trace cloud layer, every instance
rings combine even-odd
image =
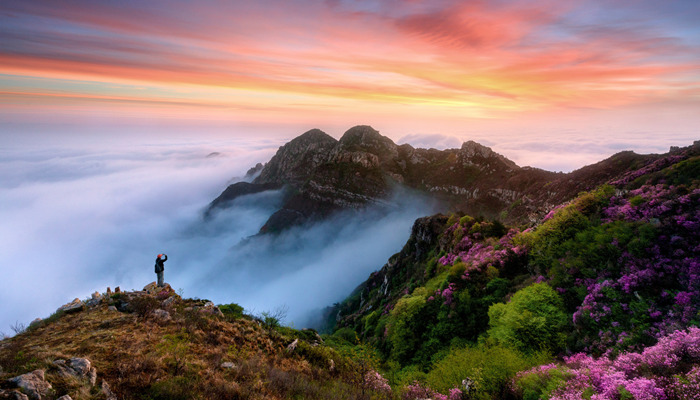
[[[263,312],[285,304],[290,310],[288,322],[301,327],[308,311],[339,301],[403,245],[408,237],[413,219],[431,212],[422,202],[405,201],[402,206],[379,214],[341,215],[332,221],[291,232],[274,239],[266,237],[240,241],[255,234],[280,203],[279,192],[268,192],[240,198],[234,206],[217,214],[211,222],[201,220],[202,209],[236,176],[242,176],[251,165],[269,159],[277,147],[244,146],[218,143],[169,145],[155,143],[148,146],[134,146],[108,151],[85,147],[21,151],[5,150],[0,153],[0,217],[3,221],[0,231],[0,272],[4,279],[0,300],[0,332],[10,333],[10,326],[16,322],[27,324],[36,317],[47,317],[59,306],[77,297],[86,298],[94,291],[119,286],[124,289],[139,289],[155,279],[153,268],[156,253],[166,252],[169,256],[165,273],[166,280],[189,297],[209,298],[219,303],[237,302],[252,312]],[[206,157],[214,151],[222,154],[216,157]]]

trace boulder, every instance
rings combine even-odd
[[[54,361],[54,365],[58,367],[61,374],[69,376],[74,376],[78,378],[85,379],[89,382],[91,386],[94,386],[96,382],[97,374],[96,368],[92,366],[90,361],[85,358],[79,358],[75,357],[68,360],[69,361],[59,360]]]
[[[170,315],[167,311],[161,309],[157,309],[153,311],[153,313],[154,317],[158,320],[163,321],[167,321],[171,320],[171,316]]]
[[[29,398],[24,394],[20,392],[12,390],[6,390],[0,389],[0,400],[29,400]]]
[[[112,305],[111,304],[108,308],[109,311],[118,311],[117,307],[116,307]]]
[[[117,400],[117,399],[116,395],[112,392],[108,383],[103,379],[101,385],[101,393],[103,393],[106,399],[107,400]]]
[[[221,368],[226,369],[232,369],[236,367],[236,365],[232,362],[224,362],[221,364]]]
[[[294,351],[298,345],[299,339],[295,339],[293,342],[288,345],[286,349],[287,353],[290,353]]]
[[[151,282],[142,289],[145,294],[163,296],[167,294],[174,294],[175,292],[169,284],[165,283],[163,287],[158,287],[156,282]]]
[[[38,318],[34,319],[30,324],[29,327],[31,327],[41,322],[42,320],[42,318]]]
[[[206,314],[214,315],[218,316],[223,317],[223,313],[221,311],[213,302],[209,301],[207,301],[200,309],[199,307],[199,312]]]
[[[52,388],[51,384],[45,380],[44,370],[37,370],[18,376],[9,380],[13,384],[20,388],[27,395],[29,399],[36,400],[42,400],[47,396]]]
[[[58,398],[57,400],[72,400],[72,399],[68,394],[64,395]]]
[[[164,308],[170,307],[171,306],[176,302],[181,299],[179,295],[172,295],[166,299],[161,303]]]
[[[82,311],[84,307],[84,302],[77,298],[76,297],[73,301],[62,306],[57,309],[57,312],[61,312],[70,313]]]

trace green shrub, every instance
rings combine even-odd
[[[569,317],[564,311],[563,303],[559,295],[545,283],[537,283],[516,292],[508,303],[498,303],[491,306],[488,311],[490,328],[488,332],[489,337],[505,345],[512,346],[522,351],[551,351],[555,352],[563,348],[567,339],[565,331]]]
[[[433,389],[443,393],[454,387],[459,387],[463,379],[470,378],[475,382],[476,394],[473,398],[503,398],[507,392],[508,385],[517,372],[530,368],[548,361],[549,357],[547,353],[537,352],[527,355],[512,348],[501,346],[488,347],[484,345],[454,349],[444,358],[436,363],[432,369],[427,375],[426,382]]]
[[[419,313],[426,303],[424,296],[410,296],[401,298],[391,312],[391,316],[389,330],[389,337],[392,347],[392,356],[403,363],[409,360],[412,356],[414,351],[420,344],[420,337],[421,333],[425,328],[418,317]]]
[[[229,304],[219,305],[218,307],[224,315],[228,320],[234,320],[243,317],[243,313],[244,309],[243,307],[235,303],[231,303]]]

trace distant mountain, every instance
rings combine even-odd
[[[465,142],[460,149],[442,150],[415,148],[407,144],[398,145],[369,126],[356,126],[348,130],[339,141],[317,129],[310,130],[281,147],[251,183],[241,182],[231,185],[209,205],[207,215],[225,206],[239,196],[275,189],[285,189],[285,198],[282,207],[272,215],[260,232],[276,232],[294,225],[323,218],[339,210],[356,209],[372,205],[388,205],[396,187],[407,188],[426,195],[440,202],[444,211],[459,210],[472,215],[481,215],[516,224],[533,222],[553,206],[570,199],[582,191],[591,189],[659,157],[658,155],[639,155],[632,152],[622,152],[596,164],[585,167],[568,174],[551,172],[529,167],[520,167],[510,160],[487,147],[472,141]]]

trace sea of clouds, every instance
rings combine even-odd
[[[113,135],[80,136],[80,140],[66,140],[68,135],[14,135],[0,138],[0,275],[3,279],[0,292],[0,333],[13,334],[13,326],[26,325],[37,317],[46,317],[75,297],[88,298],[93,291],[105,292],[106,288],[138,289],[155,280],[153,266],[157,253],[168,253],[165,280],[187,297],[207,298],[218,304],[237,302],[253,315],[282,308],[289,309],[285,323],[303,328],[312,312],[341,300],[405,244],[415,219],[435,212],[428,200],[397,192],[393,208],[338,215],[325,222],[291,230],[277,237],[253,237],[281,203],[281,193],[273,191],[242,197],[207,221],[201,217],[208,204],[230,184],[243,179],[247,170],[258,162],[266,162],[289,138],[259,135],[241,135],[222,140],[186,140],[184,135],[161,135],[159,139],[133,134],[126,139]],[[665,152],[668,145],[691,145],[691,135],[665,136],[636,133],[598,138],[572,133],[555,135],[525,135],[515,138],[471,135],[464,139],[447,135],[415,134],[396,139],[397,143],[410,143],[415,147],[458,148],[462,140],[472,139],[490,147],[521,165],[531,165],[554,170],[570,171],[628,149],[644,152]],[[328,132],[338,138],[343,132]]]
[[[403,193],[392,208],[340,215],[322,223],[294,229],[279,236],[252,237],[281,203],[281,193],[272,191],[240,198],[208,220],[201,217],[208,204],[229,184],[242,179],[249,167],[268,160],[282,143],[252,140],[217,143],[154,143],[114,146],[35,145],[0,148],[0,275],[4,278],[0,292],[0,333],[13,334],[12,328],[52,314],[58,307],[77,297],[85,300],[94,291],[104,292],[107,288],[138,289],[155,280],[153,266],[157,253],[167,253],[165,280],[187,297],[207,298],[219,304],[239,303],[251,314],[288,308],[285,323],[303,328],[310,312],[340,301],[405,244],[414,220],[432,212],[430,205]]]

